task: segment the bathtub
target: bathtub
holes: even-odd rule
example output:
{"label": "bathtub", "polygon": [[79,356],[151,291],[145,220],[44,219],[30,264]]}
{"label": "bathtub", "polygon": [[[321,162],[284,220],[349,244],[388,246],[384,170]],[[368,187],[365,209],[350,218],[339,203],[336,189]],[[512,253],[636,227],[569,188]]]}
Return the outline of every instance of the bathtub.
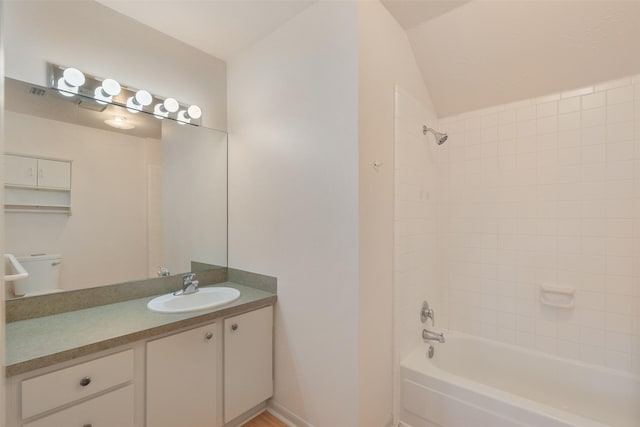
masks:
{"label": "bathtub", "polygon": [[640,427],[640,377],[597,366],[552,356],[515,346],[453,332],[446,332],[446,344],[434,343],[435,354],[432,360],[426,357],[428,343],[417,349],[401,363],[401,400],[400,419],[406,425],[415,427]]}

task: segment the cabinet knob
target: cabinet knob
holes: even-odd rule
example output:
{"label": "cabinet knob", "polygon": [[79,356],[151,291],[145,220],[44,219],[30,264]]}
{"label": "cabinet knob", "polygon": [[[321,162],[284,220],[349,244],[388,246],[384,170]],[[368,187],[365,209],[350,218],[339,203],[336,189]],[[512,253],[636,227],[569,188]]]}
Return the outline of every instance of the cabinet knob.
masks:
{"label": "cabinet knob", "polygon": [[231,329],[232,331],[236,331],[238,328],[238,324],[232,324]]}
{"label": "cabinet knob", "polygon": [[211,340],[213,337],[213,333],[209,331],[205,335],[206,340]]}
{"label": "cabinet knob", "polygon": [[91,378],[87,376],[85,377],[84,377],[80,380],[80,384],[83,388],[91,383]]}

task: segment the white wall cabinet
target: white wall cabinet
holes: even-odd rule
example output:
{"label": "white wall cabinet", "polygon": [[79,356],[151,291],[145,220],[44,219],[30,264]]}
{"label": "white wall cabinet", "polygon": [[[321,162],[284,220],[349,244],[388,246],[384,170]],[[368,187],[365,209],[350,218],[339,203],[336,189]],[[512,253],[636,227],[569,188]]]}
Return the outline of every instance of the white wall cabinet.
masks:
{"label": "white wall cabinet", "polygon": [[224,421],[228,422],[269,398],[273,395],[273,374],[272,370],[273,338],[273,307],[269,306],[261,309],[225,319],[224,324]]}
{"label": "white wall cabinet", "polygon": [[4,158],[5,164],[5,182],[7,185],[28,186],[37,187],[38,168],[37,165],[37,159],[35,158],[15,155],[5,154]]}
{"label": "white wall cabinet", "polygon": [[217,360],[216,350],[218,345],[215,323],[152,341],[147,343],[147,369],[146,373],[147,393],[147,427],[215,427],[217,423]]}
{"label": "white wall cabinet", "polygon": [[71,184],[71,161],[64,160],[40,158],[13,154],[5,154],[4,158],[5,170],[5,209],[32,209],[48,209],[54,211],[70,211]]}

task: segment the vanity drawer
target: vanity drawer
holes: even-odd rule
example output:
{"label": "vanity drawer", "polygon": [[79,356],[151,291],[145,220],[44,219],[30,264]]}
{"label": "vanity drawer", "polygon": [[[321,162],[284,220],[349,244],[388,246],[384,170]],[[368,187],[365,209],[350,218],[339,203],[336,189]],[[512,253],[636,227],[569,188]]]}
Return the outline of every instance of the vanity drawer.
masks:
{"label": "vanity drawer", "polygon": [[85,426],[96,427],[134,427],[134,385],[127,386],[71,407],[37,420],[23,425],[23,427],[43,427],[76,426],[81,427]]}
{"label": "vanity drawer", "polygon": [[107,356],[23,381],[21,386],[22,408],[22,419],[27,418],[96,393],[127,382],[133,380],[134,361],[133,350],[128,350]]}

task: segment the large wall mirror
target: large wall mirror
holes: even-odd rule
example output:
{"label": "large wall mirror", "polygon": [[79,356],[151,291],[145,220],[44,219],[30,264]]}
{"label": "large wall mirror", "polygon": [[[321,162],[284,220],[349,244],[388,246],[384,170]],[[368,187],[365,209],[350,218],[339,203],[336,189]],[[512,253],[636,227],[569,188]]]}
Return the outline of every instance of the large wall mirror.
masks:
{"label": "large wall mirror", "polygon": [[[29,277],[7,282],[5,292],[7,297],[21,297],[54,291],[80,289],[156,277],[161,269],[175,275],[196,269],[225,267],[227,263],[227,136],[224,132],[165,119],[161,120],[147,113],[132,114],[119,105],[100,104],[89,98],[63,96],[55,90],[7,78],[5,82],[5,243],[5,253],[14,255],[19,264],[30,273]],[[8,275],[18,273],[9,256],[5,257]],[[21,280],[30,285],[21,286]]]}

